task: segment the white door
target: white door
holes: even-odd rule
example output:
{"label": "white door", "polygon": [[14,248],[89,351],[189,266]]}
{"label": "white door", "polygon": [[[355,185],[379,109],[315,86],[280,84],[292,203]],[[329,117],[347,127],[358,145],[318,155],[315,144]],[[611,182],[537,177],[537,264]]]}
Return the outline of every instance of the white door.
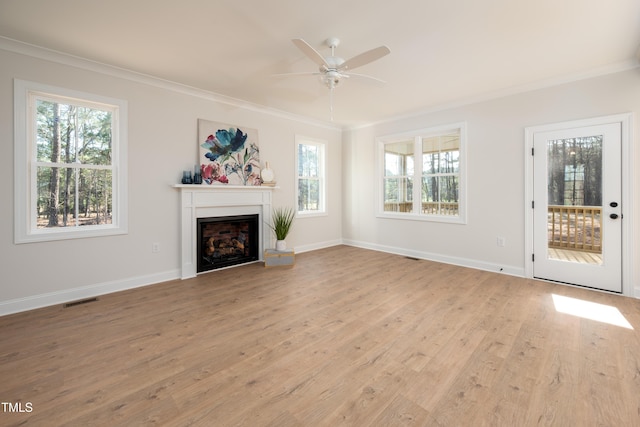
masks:
{"label": "white door", "polygon": [[536,132],[533,137],[533,277],[548,280],[622,293],[622,219],[621,122],[564,129]]}

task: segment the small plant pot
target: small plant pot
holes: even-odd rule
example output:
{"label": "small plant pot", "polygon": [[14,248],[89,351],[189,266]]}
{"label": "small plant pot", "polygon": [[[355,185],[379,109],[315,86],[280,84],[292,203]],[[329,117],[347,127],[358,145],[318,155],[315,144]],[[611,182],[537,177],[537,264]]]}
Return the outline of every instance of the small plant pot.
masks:
{"label": "small plant pot", "polygon": [[286,250],[286,241],[284,240],[277,240],[276,242],[275,249],[278,251],[282,251]]}

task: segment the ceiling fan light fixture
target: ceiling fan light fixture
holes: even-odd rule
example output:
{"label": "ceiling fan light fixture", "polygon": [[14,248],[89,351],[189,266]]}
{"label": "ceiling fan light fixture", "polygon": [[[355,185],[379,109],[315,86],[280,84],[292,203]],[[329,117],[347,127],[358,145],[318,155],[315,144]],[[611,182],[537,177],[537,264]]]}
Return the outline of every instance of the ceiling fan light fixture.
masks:
{"label": "ceiling fan light fixture", "polygon": [[335,88],[340,82],[342,77],[347,77],[338,72],[334,70],[330,70],[325,73],[319,76],[320,78],[320,82],[324,85],[330,89]]}

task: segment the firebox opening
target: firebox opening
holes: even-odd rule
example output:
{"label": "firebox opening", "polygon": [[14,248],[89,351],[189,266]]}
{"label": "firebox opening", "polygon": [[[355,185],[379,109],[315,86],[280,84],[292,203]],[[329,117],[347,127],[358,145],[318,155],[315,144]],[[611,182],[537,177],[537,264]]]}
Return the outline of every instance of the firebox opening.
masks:
{"label": "firebox opening", "polygon": [[198,258],[197,273],[258,260],[258,221],[259,215],[248,215],[202,218],[198,218],[197,224],[198,238]]}

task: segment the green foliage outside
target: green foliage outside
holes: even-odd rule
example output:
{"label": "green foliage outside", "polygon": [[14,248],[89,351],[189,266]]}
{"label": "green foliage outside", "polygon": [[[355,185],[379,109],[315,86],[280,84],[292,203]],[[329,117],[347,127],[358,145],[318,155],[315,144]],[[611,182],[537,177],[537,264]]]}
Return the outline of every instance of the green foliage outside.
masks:
{"label": "green foliage outside", "polygon": [[37,208],[38,227],[63,227],[81,225],[111,224],[113,175],[112,164],[112,112],[84,106],[59,103],[44,99],[37,100],[36,127],[37,148],[36,150]]}

